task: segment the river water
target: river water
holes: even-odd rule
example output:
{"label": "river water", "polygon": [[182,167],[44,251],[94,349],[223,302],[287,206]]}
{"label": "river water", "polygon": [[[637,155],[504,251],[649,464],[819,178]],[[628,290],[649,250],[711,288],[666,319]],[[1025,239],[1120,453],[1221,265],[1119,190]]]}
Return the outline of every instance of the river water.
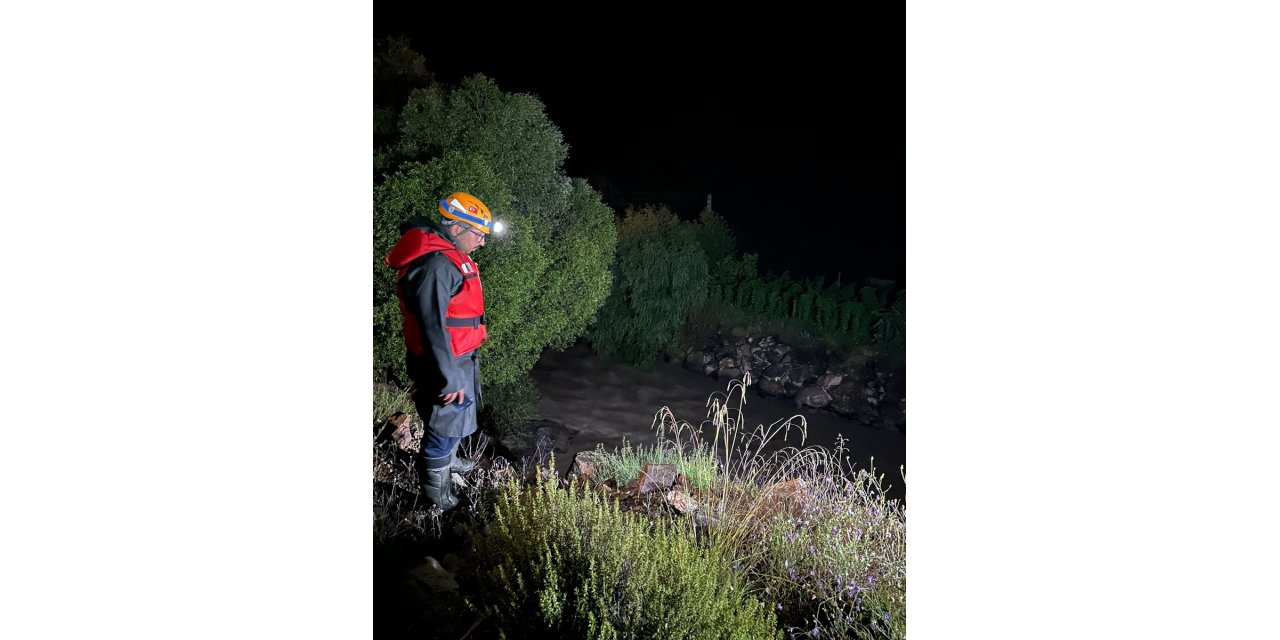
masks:
{"label": "river water", "polygon": [[[660,363],[648,368],[610,361],[595,355],[582,341],[562,352],[547,350],[531,372],[541,394],[537,417],[566,425],[571,429],[565,458],[557,459],[562,471],[575,451],[594,448],[598,442],[609,448],[620,446],[624,439],[633,444],[650,444],[656,441],[655,415],[666,406],[676,418],[698,426],[708,418],[708,398],[725,398],[727,383],[685,369],[676,363]],[[844,436],[847,455],[854,468],[868,468],[873,462],[877,475],[882,474],[890,497],[904,499],[905,435],[897,431],[868,427],[826,411],[797,407],[793,401],[758,396],[752,388],[747,391],[742,424],[749,429],[802,415],[807,424],[807,437],[803,444],[834,448],[839,434]],[[798,430],[793,430],[785,442],[775,438],[772,448],[801,445]],[[737,409],[739,393],[734,392],[730,406]]]}

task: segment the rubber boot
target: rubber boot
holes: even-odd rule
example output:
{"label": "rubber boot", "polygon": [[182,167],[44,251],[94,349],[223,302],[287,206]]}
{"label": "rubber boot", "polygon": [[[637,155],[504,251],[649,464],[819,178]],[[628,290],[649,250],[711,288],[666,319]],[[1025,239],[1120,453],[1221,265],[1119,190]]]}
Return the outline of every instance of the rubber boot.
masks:
{"label": "rubber boot", "polygon": [[437,468],[427,468],[424,473],[424,493],[433,503],[444,512],[455,507],[459,501],[452,490],[451,466],[444,466]]}
{"label": "rubber boot", "polygon": [[476,465],[476,461],[468,459],[461,458],[456,454],[460,444],[456,443],[451,454],[451,462],[450,469],[454,472],[464,475],[473,470]]}

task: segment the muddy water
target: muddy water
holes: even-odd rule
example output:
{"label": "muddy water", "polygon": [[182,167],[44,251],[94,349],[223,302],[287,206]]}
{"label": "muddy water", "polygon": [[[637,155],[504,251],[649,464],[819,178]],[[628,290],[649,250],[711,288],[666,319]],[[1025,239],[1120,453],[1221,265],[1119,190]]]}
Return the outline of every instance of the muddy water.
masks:
{"label": "muddy water", "polygon": [[[686,370],[676,363],[660,363],[646,369],[597,357],[585,344],[580,343],[562,352],[546,351],[532,372],[542,396],[538,406],[539,417],[564,424],[573,431],[569,437],[568,455],[556,460],[563,471],[573,452],[603,444],[608,448],[622,445],[624,437],[630,443],[649,444],[657,440],[653,426],[657,412],[665,406],[679,419],[700,426],[707,418],[709,397],[725,398],[726,383]],[[801,415],[808,425],[805,443],[834,449],[838,435],[843,435],[850,462],[857,468],[867,468],[873,461],[877,473],[883,473],[891,497],[904,497],[904,482],[899,469],[905,466],[905,436],[900,432],[867,427],[826,411],[798,407],[791,401],[762,397],[749,388],[743,410],[745,426],[767,425]],[[774,440],[774,446],[799,446],[799,431],[792,431],[786,442]],[[735,391],[731,405],[736,408],[739,394]]]}

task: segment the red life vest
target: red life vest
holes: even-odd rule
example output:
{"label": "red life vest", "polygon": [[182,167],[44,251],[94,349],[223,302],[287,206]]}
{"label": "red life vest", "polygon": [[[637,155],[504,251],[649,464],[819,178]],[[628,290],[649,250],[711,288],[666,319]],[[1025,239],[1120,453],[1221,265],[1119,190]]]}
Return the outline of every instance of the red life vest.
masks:
{"label": "red life vest", "polygon": [[386,264],[397,270],[397,292],[403,320],[402,328],[408,351],[415,355],[426,355],[427,349],[419,330],[420,324],[414,314],[406,307],[400,283],[412,263],[427,254],[439,251],[457,267],[463,276],[462,288],[450,300],[446,310],[445,327],[449,334],[452,356],[458,357],[469,353],[479,347],[487,338],[487,330],[484,323],[484,310],[483,293],[477,265],[470,258],[458,251],[454,245],[438,235],[419,228],[413,228],[405,233],[385,259]]}

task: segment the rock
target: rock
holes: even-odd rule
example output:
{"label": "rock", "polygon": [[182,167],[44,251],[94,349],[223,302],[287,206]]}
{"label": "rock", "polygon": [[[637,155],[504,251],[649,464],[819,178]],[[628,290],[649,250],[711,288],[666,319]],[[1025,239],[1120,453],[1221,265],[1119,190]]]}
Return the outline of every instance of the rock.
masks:
{"label": "rock", "polygon": [[794,382],[788,378],[783,378],[782,382],[783,382],[785,393],[783,394],[787,397],[793,397],[798,394],[802,387],[802,385]]}
{"label": "rock", "polygon": [[654,490],[664,490],[670,488],[676,480],[676,470],[674,465],[648,462],[643,466],[638,479],[639,493],[644,494]]}
{"label": "rock", "polygon": [[726,381],[738,379],[742,378],[743,374],[742,370],[734,367],[720,368],[716,373],[717,380]]}
{"label": "rock", "polygon": [[832,388],[842,383],[843,375],[839,373],[828,373],[819,377],[816,384],[825,391],[828,391]]}
{"label": "rock", "polygon": [[681,514],[687,514],[696,510],[698,506],[695,500],[685,492],[679,489],[672,489],[664,495],[665,502]]}
{"label": "rock", "polygon": [[758,506],[754,511],[754,516],[765,522],[781,512],[793,515],[797,514],[803,506],[804,494],[807,485],[804,480],[796,478],[776,483],[764,489],[758,499]]}
{"label": "rock", "polygon": [[788,371],[787,377],[794,382],[802,386],[815,382],[817,378],[817,371],[816,366],[808,362],[799,362]]}
{"label": "rock", "polygon": [[602,459],[602,454],[598,451],[594,449],[580,451],[575,454],[572,462],[566,473],[566,478],[570,478],[581,475],[588,479],[593,479]]}
{"label": "rock", "polygon": [[816,408],[822,408],[827,406],[832,400],[831,396],[824,390],[817,386],[808,386],[800,390],[796,396],[796,401],[798,406],[806,406]]}
{"label": "rock", "polygon": [[402,412],[397,412],[386,420],[383,427],[392,429],[391,436],[392,441],[402,450],[411,453],[416,453],[420,444],[421,434],[415,439],[411,416]]}
{"label": "rock", "polygon": [[454,574],[442,567],[440,563],[431,556],[426,556],[424,564],[410,570],[408,574],[411,579],[427,587],[432,591],[437,593],[458,590],[458,584],[454,579]]}
{"label": "rock", "polygon": [[538,419],[526,422],[520,432],[506,436],[498,442],[511,456],[511,461],[522,461],[527,459],[538,465],[544,464],[553,452],[558,459],[568,451],[568,441],[578,430],[550,420]]}
{"label": "rock", "polygon": [[719,360],[717,368],[718,369],[734,368],[737,365],[734,359],[730,357],[724,357]]}
{"label": "rock", "polygon": [[850,381],[833,387],[829,392],[831,399],[830,408],[838,413],[847,416],[853,415],[856,409],[856,403],[859,397],[859,392],[860,386],[855,382]]}
{"label": "rock", "polygon": [[697,525],[706,528],[714,528],[719,527],[720,523],[719,519],[707,515],[701,511],[694,511],[694,520]]}
{"label": "rock", "polygon": [[771,378],[765,377],[758,381],[757,388],[760,394],[766,396],[780,397],[786,395],[786,390],[783,383]]}

